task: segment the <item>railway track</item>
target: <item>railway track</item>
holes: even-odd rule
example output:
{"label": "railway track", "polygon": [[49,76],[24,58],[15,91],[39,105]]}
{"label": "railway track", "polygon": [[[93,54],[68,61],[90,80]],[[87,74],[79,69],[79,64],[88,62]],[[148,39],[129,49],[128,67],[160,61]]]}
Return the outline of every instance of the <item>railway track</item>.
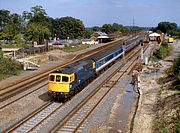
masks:
{"label": "railway track", "polygon": [[[23,86],[21,87],[20,85],[20,88],[11,90],[3,93],[1,94],[0,95],[0,100],[1,104],[0,109],[4,108],[9,105],[16,102],[17,101],[34,92],[38,90],[47,85],[47,83],[44,84],[35,88],[36,89],[29,89],[32,88],[43,82],[47,82],[47,77],[42,77],[44,78],[41,78],[37,80],[36,81]],[[101,49],[102,51],[102,47],[98,47],[96,50],[97,50],[98,53]],[[80,54],[81,57],[82,56],[84,54]],[[19,95],[15,96],[17,95],[15,94],[20,94],[20,97]],[[91,53],[87,54],[88,55]],[[22,94],[20,93],[23,92]],[[5,100],[5,105],[4,103]],[[115,45],[114,43],[113,45]],[[110,47],[109,45],[108,47]],[[3,91],[2,89],[1,91]]]}
{"label": "railway track", "polygon": [[65,62],[65,64],[58,64],[57,66],[53,67],[52,68],[42,72],[38,74],[32,75],[21,80],[14,82],[5,86],[2,86],[0,89],[0,102],[2,102],[6,100],[10,97],[12,97],[17,94],[26,90],[46,80],[49,73],[55,70],[60,67],[62,67],[70,63],[80,60],[96,53],[100,51],[108,48],[123,42],[124,40],[120,40],[122,41],[110,43],[96,48],[87,52],[80,54],[73,58],[72,60]]}
{"label": "railway track", "polygon": [[47,102],[40,107],[34,112],[30,115],[25,118],[24,118],[19,122],[14,125],[16,126],[11,127],[6,131],[3,132],[20,132],[18,131],[24,132],[28,132],[34,128],[38,125],[38,123],[42,122],[44,120],[43,118],[48,115],[52,113],[54,112],[52,111],[54,111],[62,106],[62,104],[51,102],[53,101],[48,101],[50,102]]}
{"label": "railway track", "polygon": [[[93,112],[99,106],[102,101],[109,93],[114,87],[120,79],[124,76],[129,73],[135,64],[137,59],[137,57],[135,57],[127,63],[121,68],[117,69],[108,79],[103,82],[102,86],[101,86],[98,88],[90,95],[77,106],[71,113],[67,115],[67,117],[62,120],[64,121],[62,121],[56,125],[56,129],[55,127],[51,132],[82,132],[83,126],[84,128],[83,124],[86,124],[88,118]],[[136,52],[135,54],[137,54]]]}
{"label": "railway track", "polygon": [[[29,91],[27,90],[35,86],[38,86],[38,84],[46,81],[47,82],[47,77],[44,77],[44,78],[34,81],[36,82],[30,83],[27,85],[23,86],[18,89],[16,89],[2,93],[1,95],[0,93],[0,102],[2,102],[8,99],[9,101],[9,97],[10,98],[18,94],[19,94],[24,91]],[[34,93],[32,92],[37,91],[35,90],[31,90],[31,92],[29,92],[29,94]],[[48,85],[47,84],[47,83],[43,85],[42,86]],[[42,87],[38,87],[37,90],[38,90],[39,89]]]}
{"label": "railway track", "polygon": [[[94,93],[90,93],[85,99],[81,100],[81,101],[75,108],[71,109],[71,111],[70,112],[66,111],[66,108],[70,106],[68,102],[64,104],[58,103],[45,103],[48,105],[45,105],[41,108],[36,111],[30,116],[26,118],[22,121],[18,123],[12,127],[6,130],[5,132],[9,132],[20,131],[24,132],[32,131],[37,132],[41,131],[40,128],[43,125],[48,123],[49,119],[52,120],[53,117],[54,119],[54,116],[58,116],[59,112],[62,112],[59,114],[63,114],[66,112],[66,114],[64,117],[62,115],[61,124],[59,122],[58,125],[60,124],[61,126],[61,127],[57,126],[56,130],[60,130],[61,128],[62,127],[68,123],[68,119],[69,120],[78,112],[82,112],[78,110],[84,107],[83,106],[87,105],[87,104],[90,99],[94,99],[95,98],[91,98],[96,95],[101,89],[97,88],[92,92]],[[91,110],[87,110],[85,111],[86,117],[90,115],[93,110],[97,107],[101,100],[105,97],[112,88],[112,87],[109,88],[106,86],[113,86],[118,80],[119,78],[115,81],[110,80],[110,77],[114,76],[111,73],[111,76],[107,79],[105,80],[106,84],[106,85],[104,83],[103,87],[104,87],[108,88],[100,99],[98,100],[99,102],[98,102],[90,108],[89,109]],[[126,73],[129,68],[125,64],[120,72],[120,70],[116,70],[114,73],[114,74],[118,72],[122,74]],[[75,130],[79,129],[80,125],[85,121],[85,118],[82,118],[84,119],[80,121],[81,124],[76,127]],[[133,53],[133,54],[130,58],[137,53]],[[130,64],[129,61],[127,64],[131,65]],[[126,68],[127,68],[127,70],[123,70]],[[101,84],[100,87],[102,87],[103,86]],[[102,93],[103,92],[99,93],[102,94]],[[136,56],[135,58],[137,58]],[[108,82],[106,81],[110,81]]]}
{"label": "railway track", "polygon": [[[16,102],[21,99],[22,99],[27,96],[43,88],[44,87],[46,87],[48,85],[47,78],[46,79],[44,82],[43,80],[41,84],[37,84],[36,86],[31,88],[32,89],[27,89],[26,87],[27,90],[22,93],[21,93],[18,95],[14,96],[13,94],[8,94],[8,97],[4,97],[6,98],[0,100],[1,104],[0,105],[0,109],[2,109]],[[20,90],[17,91],[18,94],[18,91],[22,91]],[[8,100],[5,99],[9,98],[8,99]],[[12,98],[11,96],[12,95]]]}

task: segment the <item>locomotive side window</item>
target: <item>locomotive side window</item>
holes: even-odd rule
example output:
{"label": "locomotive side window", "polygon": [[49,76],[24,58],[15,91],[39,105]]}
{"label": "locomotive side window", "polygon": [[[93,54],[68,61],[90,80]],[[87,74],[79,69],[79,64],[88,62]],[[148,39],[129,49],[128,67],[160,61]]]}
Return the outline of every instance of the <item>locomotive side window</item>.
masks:
{"label": "locomotive side window", "polygon": [[60,82],[61,78],[60,75],[56,75],[56,82]]}
{"label": "locomotive side window", "polygon": [[66,76],[62,76],[62,82],[68,82],[68,79],[70,79]]}
{"label": "locomotive side window", "polygon": [[53,75],[52,74],[49,78],[50,81],[54,81],[55,76]]}

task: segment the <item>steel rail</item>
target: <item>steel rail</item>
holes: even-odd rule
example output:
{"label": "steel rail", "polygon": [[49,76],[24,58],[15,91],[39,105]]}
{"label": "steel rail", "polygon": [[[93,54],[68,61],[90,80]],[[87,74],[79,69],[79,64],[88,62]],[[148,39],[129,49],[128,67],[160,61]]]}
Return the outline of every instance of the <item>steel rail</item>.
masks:
{"label": "steel rail", "polygon": [[[30,78],[30,80],[26,81],[26,79],[20,81],[22,82],[16,84],[14,88],[0,94],[0,102],[4,101],[10,97],[12,97],[17,94],[19,94],[19,93],[24,91],[33,86],[34,86],[42,81],[46,80],[47,75],[52,71],[55,70],[60,67],[60,66],[56,66],[54,67],[53,68],[53,69],[47,71],[41,75],[42,74],[38,75],[34,80],[34,76],[33,78]],[[65,63],[66,64],[61,64],[61,67],[62,67],[68,64],[82,59],[92,55],[98,53],[98,52],[103,50],[114,46],[120,43],[122,43],[122,41],[125,41],[131,38],[132,37],[130,37],[125,40],[120,40],[112,43],[112,42],[89,51],[88,52],[77,55],[74,59],[70,61]],[[1,87],[0,92],[4,90],[8,89],[8,87],[12,87],[11,84],[10,85],[4,88],[2,88]],[[31,81],[32,80],[34,81]]]}
{"label": "steel rail", "polygon": [[37,74],[34,74],[21,80],[13,82],[12,83],[7,85],[0,88],[0,92],[1,91],[14,86],[21,87],[25,85],[29,84],[29,82],[31,82],[35,81],[35,80],[43,77],[48,75],[51,72],[55,70],[60,67],[62,67],[68,64],[82,59],[92,55],[102,50],[104,50],[120,43],[122,43],[122,42],[127,40],[131,38],[130,37],[124,40],[120,40],[116,42],[107,43],[107,44],[94,49],[90,50],[89,51],[75,56],[72,60],[68,61],[63,64],[59,64],[53,67],[48,69],[49,70],[45,70]]}
{"label": "steel rail", "polygon": [[[4,101],[10,97],[14,96],[14,95],[19,93],[24,90],[28,90],[26,89],[29,88],[41,82],[41,80],[42,80],[43,81],[48,79],[46,77],[45,79],[40,79],[40,80],[36,81],[36,84],[32,84],[31,86],[31,84],[27,86],[25,86],[21,89],[14,90],[13,92],[9,93],[8,92],[6,96],[6,93],[4,93],[3,98],[0,98],[0,102]],[[19,100],[32,93],[40,89],[42,88],[40,87],[43,87],[48,84],[46,84],[42,85],[43,86],[36,88],[38,89],[34,89],[30,92],[29,92],[18,98],[13,101],[9,102],[6,104],[0,107],[0,109],[1,109]]]}
{"label": "steel rail", "polygon": [[[27,119],[24,120],[26,121],[21,122],[18,124],[17,125],[19,126],[15,126],[10,129],[7,130],[7,132],[10,132],[16,129],[21,126],[24,122],[26,122],[30,119],[34,117],[36,114],[40,113],[43,109],[38,110],[40,111],[36,111],[38,112],[34,114],[34,112],[32,116],[31,114],[31,117]],[[32,127],[29,131],[32,131],[34,129],[44,121],[47,119],[60,108],[61,108],[61,106],[57,108],[53,111],[51,112],[53,113],[51,113],[46,117],[42,119],[39,123],[34,126],[33,125],[33,129]],[[125,70],[124,72],[126,72]],[[116,70],[116,72],[117,72],[117,71]],[[83,99],[83,101],[84,101],[84,100]],[[47,108],[47,107],[46,106],[46,108]],[[44,107],[44,109],[45,109],[45,108]]]}
{"label": "steel rail", "polygon": [[[117,82],[126,72],[129,68],[134,62],[134,60],[136,60],[137,57],[134,58],[134,59],[131,63],[130,65],[129,62],[125,64],[120,68],[119,68],[113,73],[103,82],[104,84],[102,84],[97,88],[89,95],[87,95],[89,96],[85,98],[87,99],[82,100],[80,104],[78,104],[78,106],[73,110],[59,123],[58,124],[57,126],[56,124],[55,130],[50,131],[52,132],[56,132],[66,124],[80,109],[90,100],[91,100],[94,95],[98,93],[97,92],[101,89],[100,88],[103,86],[119,71],[124,67],[126,68],[125,71],[123,71],[121,76],[113,83],[109,89],[96,104],[90,112],[89,112],[87,117],[86,118],[85,117],[83,121],[81,121],[80,125],[78,125],[74,131],[74,132],[77,131],[80,126],[85,120],[88,117],[94,110],[104,98],[109,92]],[[137,52],[130,56],[128,59],[130,59],[132,56],[137,55],[138,52],[139,54],[138,50]],[[128,68],[126,65],[126,64],[129,66]]]}
{"label": "steel rail", "polygon": [[[23,95],[19,97],[14,100],[7,103],[2,106],[0,106],[0,109],[2,109],[10,105],[11,104],[12,104],[25,97],[31,94],[36,91],[37,91],[48,84],[49,83],[46,83],[37,88],[32,90],[33,91],[28,92]],[[8,99],[7,98],[6,96],[5,99],[2,100],[4,100]],[[1,101],[2,99],[1,99],[0,102],[3,102]],[[10,95],[7,96],[10,97]],[[17,93],[18,93],[18,92],[17,91]]]}
{"label": "steel rail", "polygon": [[23,118],[16,123],[14,125],[3,131],[1,132],[11,132],[19,127],[24,123],[35,116],[36,115],[43,110],[49,106],[54,102],[51,101],[49,101],[47,102],[37,109],[32,113],[30,114],[32,115],[28,115]]}

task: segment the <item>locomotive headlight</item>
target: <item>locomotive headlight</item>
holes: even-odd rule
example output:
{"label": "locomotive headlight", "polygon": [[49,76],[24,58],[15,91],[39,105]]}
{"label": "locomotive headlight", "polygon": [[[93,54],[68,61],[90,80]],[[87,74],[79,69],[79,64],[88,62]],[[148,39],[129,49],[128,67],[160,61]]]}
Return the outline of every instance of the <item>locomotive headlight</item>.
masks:
{"label": "locomotive headlight", "polygon": [[70,85],[70,88],[72,88],[72,85]]}

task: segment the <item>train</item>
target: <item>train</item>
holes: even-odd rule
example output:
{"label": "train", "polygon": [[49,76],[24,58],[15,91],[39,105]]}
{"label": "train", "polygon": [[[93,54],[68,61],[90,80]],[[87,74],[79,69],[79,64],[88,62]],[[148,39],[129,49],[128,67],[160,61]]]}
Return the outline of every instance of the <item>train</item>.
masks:
{"label": "train", "polygon": [[80,91],[96,77],[105,69],[113,64],[117,59],[122,58],[123,54],[139,44],[143,37],[139,35],[137,35],[128,40],[127,41],[111,47],[97,53],[86,58],[72,63],[58,69],[50,73],[48,79],[48,94],[54,99],[61,100],[65,99],[69,99]]}
{"label": "train", "polygon": [[170,37],[168,39],[168,43],[173,43],[174,42],[174,38]]}

